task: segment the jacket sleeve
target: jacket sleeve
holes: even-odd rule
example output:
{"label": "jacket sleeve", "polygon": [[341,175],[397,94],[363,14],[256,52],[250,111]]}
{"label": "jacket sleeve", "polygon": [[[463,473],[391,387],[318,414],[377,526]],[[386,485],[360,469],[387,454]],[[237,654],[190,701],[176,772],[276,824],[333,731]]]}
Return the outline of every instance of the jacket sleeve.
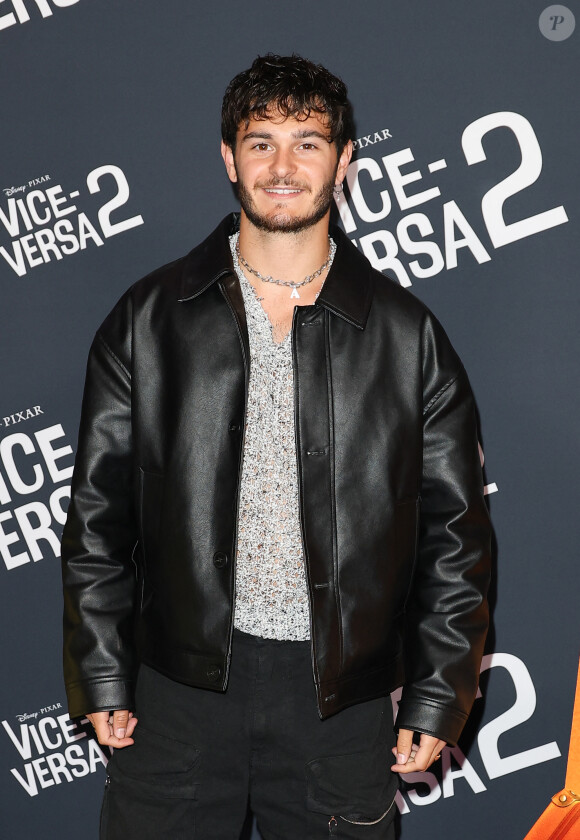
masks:
{"label": "jacket sleeve", "polygon": [[488,623],[487,593],[490,569],[491,526],[483,492],[483,481],[478,449],[475,407],[467,376],[440,325],[432,316],[426,318],[423,334],[423,463],[419,527],[415,575],[407,606],[405,652],[406,679],[397,721],[399,727],[436,736],[452,744],[456,743],[471,708],[477,689],[480,665]]}
{"label": "jacket sleeve", "polygon": [[137,535],[134,507],[132,441],[131,434],[131,304],[128,294],[116,307],[98,332],[90,350],[70,505],[62,543],[62,563],[64,590],[64,675],[71,717],[118,708],[133,708],[133,681],[135,666],[133,619],[136,590],[136,573],[132,558]]}

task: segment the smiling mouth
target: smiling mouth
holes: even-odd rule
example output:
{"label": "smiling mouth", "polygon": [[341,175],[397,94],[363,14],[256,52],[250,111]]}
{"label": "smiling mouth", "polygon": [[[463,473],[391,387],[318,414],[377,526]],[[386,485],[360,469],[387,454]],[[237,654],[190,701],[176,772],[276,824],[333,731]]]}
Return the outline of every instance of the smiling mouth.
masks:
{"label": "smiling mouth", "polygon": [[282,188],[265,188],[265,192],[276,195],[289,195],[296,194],[302,192],[302,189]]}

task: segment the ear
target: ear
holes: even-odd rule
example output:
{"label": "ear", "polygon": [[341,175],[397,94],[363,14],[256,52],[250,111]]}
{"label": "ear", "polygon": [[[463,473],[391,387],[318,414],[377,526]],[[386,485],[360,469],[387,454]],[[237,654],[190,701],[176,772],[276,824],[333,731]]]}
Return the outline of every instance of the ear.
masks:
{"label": "ear", "polygon": [[353,151],[353,144],[351,140],[349,140],[344,147],[340,155],[335,180],[337,184],[342,182],[346,175]]}
{"label": "ear", "polygon": [[231,182],[236,183],[237,181],[237,175],[235,167],[233,150],[223,141],[221,143],[221,154],[224,161],[227,173]]}

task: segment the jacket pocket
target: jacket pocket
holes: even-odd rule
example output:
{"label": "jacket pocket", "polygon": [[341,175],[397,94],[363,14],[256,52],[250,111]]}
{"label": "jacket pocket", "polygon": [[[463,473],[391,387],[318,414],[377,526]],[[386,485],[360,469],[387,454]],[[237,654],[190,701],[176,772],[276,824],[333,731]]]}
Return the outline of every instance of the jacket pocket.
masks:
{"label": "jacket pocket", "polygon": [[398,566],[401,571],[401,578],[403,585],[400,591],[403,595],[403,607],[407,600],[411,589],[417,554],[418,532],[420,501],[417,497],[398,502],[395,506],[395,540]]}
{"label": "jacket pocket", "polygon": [[153,558],[158,550],[161,525],[164,488],[164,476],[140,469],[140,519],[141,545],[144,562],[146,569],[149,561]]}

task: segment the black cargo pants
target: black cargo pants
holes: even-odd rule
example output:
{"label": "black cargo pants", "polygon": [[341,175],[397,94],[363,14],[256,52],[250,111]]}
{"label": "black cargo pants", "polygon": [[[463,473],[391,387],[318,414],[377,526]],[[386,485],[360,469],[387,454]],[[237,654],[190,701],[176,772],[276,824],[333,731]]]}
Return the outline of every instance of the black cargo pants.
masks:
{"label": "black cargo pants", "polygon": [[137,724],[134,746],[115,751],[109,764],[101,821],[100,840],[238,840],[249,804],[264,840],[324,840],[330,836],[342,840],[394,840],[395,795],[399,779],[390,770],[394,737],[391,701],[388,697],[357,704],[322,722],[317,713],[309,642],[281,642],[256,638],[235,631],[229,686],[225,694],[184,686],[144,666],[139,673],[136,703]]}

